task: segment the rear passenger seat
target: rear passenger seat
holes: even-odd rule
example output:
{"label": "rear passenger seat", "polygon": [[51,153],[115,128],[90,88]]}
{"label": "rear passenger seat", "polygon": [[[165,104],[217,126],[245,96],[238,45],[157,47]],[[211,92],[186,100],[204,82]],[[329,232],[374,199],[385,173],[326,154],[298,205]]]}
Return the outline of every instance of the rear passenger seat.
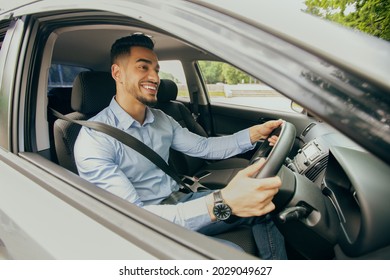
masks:
{"label": "rear passenger seat", "polygon": [[52,88],[48,93],[48,106],[63,114],[67,114],[73,111],[71,107],[71,97],[72,87],[60,87],[56,88]]}
{"label": "rear passenger seat", "polygon": [[[73,112],[73,110],[71,107],[71,97],[72,87],[56,87],[58,88],[53,88],[49,91],[47,95],[48,101],[48,108],[51,108],[65,115],[66,114]],[[48,110],[48,116],[47,116],[49,128],[50,152],[52,162],[58,163],[58,160],[56,154],[54,140],[53,126],[56,119]]]}

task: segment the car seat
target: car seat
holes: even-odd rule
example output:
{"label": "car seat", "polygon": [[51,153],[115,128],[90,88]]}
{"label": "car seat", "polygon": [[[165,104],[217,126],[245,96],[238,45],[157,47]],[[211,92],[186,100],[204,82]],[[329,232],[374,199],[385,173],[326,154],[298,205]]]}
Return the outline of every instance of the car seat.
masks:
{"label": "car seat", "polygon": [[[213,189],[222,188],[227,185],[237,172],[249,165],[249,160],[242,158],[235,157],[217,161],[209,161],[204,159],[192,157],[171,149],[170,156],[170,163],[176,170],[179,174],[193,176],[201,178],[200,182],[207,187]],[[157,104],[155,107],[161,110],[175,119],[182,127],[186,127],[190,131],[201,136],[208,137],[207,133],[200,124],[196,122],[188,108],[182,103],[176,100],[178,92],[178,87],[174,81],[167,79],[161,79],[157,95]]]}
{"label": "car seat", "polygon": [[[73,85],[71,99],[71,107],[75,111],[66,115],[66,116],[74,120],[87,120],[108,106],[112,98],[116,92],[116,87],[115,82],[108,72],[89,71],[87,72],[81,72],[75,79]],[[71,171],[78,174],[73,152],[76,139],[81,128],[80,125],[61,119],[57,119],[54,124],[54,136],[55,148],[59,164]]]}
{"label": "car seat", "polygon": [[[72,87],[56,87],[51,89],[50,89],[47,95],[48,99],[48,107],[53,109],[59,112],[64,115],[72,112],[73,110],[71,107],[71,97]],[[55,149],[54,136],[54,123],[57,118],[52,114],[48,110],[48,114],[47,118],[49,127],[49,133],[50,151],[51,161],[58,163],[57,157]]]}

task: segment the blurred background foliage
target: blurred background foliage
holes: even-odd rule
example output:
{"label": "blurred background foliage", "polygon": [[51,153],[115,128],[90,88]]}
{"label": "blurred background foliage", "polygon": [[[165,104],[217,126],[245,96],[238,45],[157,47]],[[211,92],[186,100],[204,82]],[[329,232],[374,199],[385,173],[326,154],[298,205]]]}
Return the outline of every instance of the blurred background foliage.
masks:
{"label": "blurred background foliage", "polygon": [[390,41],[390,0],[311,0],[307,0],[303,3],[307,6],[305,11],[311,14],[316,15],[341,24],[370,34],[388,41]]}

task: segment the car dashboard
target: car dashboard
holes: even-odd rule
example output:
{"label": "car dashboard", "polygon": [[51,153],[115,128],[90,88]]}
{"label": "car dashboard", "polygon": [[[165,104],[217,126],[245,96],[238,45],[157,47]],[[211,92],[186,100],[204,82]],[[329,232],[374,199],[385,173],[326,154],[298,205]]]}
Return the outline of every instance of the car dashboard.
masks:
{"label": "car dashboard", "polygon": [[287,222],[281,226],[284,235],[289,242],[304,258],[317,259],[327,259],[331,258],[342,259],[358,258],[367,259],[390,259],[390,212],[386,206],[390,195],[390,170],[386,164],[363,149],[334,129],[321,122],[311,122],[298,137],[301,144],[294,157],[286,159],[286,167],[295,175],[295,192],[287,208],[304,207],[308,214],[299,217],[295,221]]}

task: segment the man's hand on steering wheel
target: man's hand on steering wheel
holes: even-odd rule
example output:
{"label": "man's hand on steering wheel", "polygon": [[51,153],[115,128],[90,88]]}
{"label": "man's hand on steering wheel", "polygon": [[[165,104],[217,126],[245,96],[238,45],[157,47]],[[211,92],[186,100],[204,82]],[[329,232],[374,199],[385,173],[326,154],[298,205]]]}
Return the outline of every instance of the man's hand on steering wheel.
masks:
{"label": "man's hand on steering wheel", "polygon": [[[272,131],[271,131],[267,138],[260,146],[254,154],[250,160],[250,164],[257,162],[261,158],[266,158],[266,162],[256,177],[259,178],[264,178],[272,176],[275,176],[283,164],[293,145],[295,139],[296,133],[294,125],[290,123],[284,121],[278,120],[282,123]],[[277,142],[273,142],[276,136]],[[274,143],[273,147],[268,143]],[[268,124],[269,122],[265,123]],[[267,127],[270,128],[271,126]]]}
{"label": "man's hand on steering wheel", "polygon": [[[250,127],[252,131],[251,136],[255,136],[257,140],[269,138],[263,142],[255,153],[250,165],[238,173],[225,188],[221,190],[222,195],[226,203],[231,207],[233,214],[242,217],[257,216],[264,215],[276,209],[281,209],[288,201],[290,196],[286,197],[285,195],[279,196],[279,193],[284,193],[282,181],[277,174],[294,143],[296,132],[293,124],[280,120],[276,121],[270,121],[258,126]],[[212,198],[210,195],[207,200],[207,204],[210,212],[212,207]],[[270,147],[269,143],[274,143],[274,147]],[[277,139],[277,142],[272,141]],[[275,200],[278,196],[281,197]]]}
{"label": "man's hand on steering wheel", "polygon": [[[259,125],[256,125],[249,128],[250,136],[251,143],[253,144],[263,139],[267,138],[272,131],[278,127],[283,123],[283,120],[272,120]],[[271,146],[273,146],[276,142],[278,138],[277,137],[272,137],[268,140]]]}

